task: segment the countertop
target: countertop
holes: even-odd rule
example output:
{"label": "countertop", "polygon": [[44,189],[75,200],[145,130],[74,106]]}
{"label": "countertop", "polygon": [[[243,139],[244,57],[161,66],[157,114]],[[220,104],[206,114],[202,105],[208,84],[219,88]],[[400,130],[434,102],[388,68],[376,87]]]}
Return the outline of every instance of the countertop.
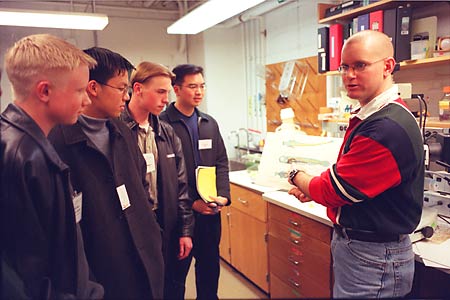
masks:
{"label": "countertop", "polygon": [[249,173],[245,170],[241,171],[235,171],[229,173],[230,182],[253,190],[262,194],[264,199],[269,202],[313,219],[326,225],[332,226],[332,223],[326,215],[326,208],[319,204],[312,202],[306,203],[302,203],[293,196],[284,191],[277,190],[276,188],[258,185],[253,183]]}
{"label": "countertop", "polygon": [[268,187],[259,185],[253,183],[250,173],[249,174],[247,170],[240,170],[242,171],[237,171],[229,172],[229,178],[230,182],[250,189],[255,191],[261,194],[272,191],[276,191],[277,189],[272,187]]}

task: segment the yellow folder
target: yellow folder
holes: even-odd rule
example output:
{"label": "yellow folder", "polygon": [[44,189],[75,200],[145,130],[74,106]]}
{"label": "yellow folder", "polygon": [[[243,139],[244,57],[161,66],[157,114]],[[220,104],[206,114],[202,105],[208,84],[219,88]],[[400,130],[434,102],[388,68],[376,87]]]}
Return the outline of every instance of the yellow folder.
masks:
{"label": "yellow folder", "polygon": [[197,190],[202,199],[206,202],[214,202],[214,200],[210,199],[209,196],[217,197],[216,176],[216,167],[198,166],[196,170],[196,180]]}

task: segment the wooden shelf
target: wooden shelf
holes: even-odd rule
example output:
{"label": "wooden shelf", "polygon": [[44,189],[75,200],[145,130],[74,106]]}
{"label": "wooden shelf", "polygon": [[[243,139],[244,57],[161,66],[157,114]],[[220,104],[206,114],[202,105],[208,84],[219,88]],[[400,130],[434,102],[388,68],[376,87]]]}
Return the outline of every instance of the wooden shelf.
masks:
{"label": "wooden shelf", "polygon": [[[334,23],[340,21],[346,21],[351,20],[356,16],[374,11],[388,9],[400,6],[409,4],[413,7],[427,5],[431,5],[430,1],[407,1],[385,0],[380,0],[380,1],[364,6],[360,7],[335,15],[329,17],[325,17],[325,12],[327,8],[334,6],[335,5],[323,4],[318,4],[318,8],[319,18],[318,23],[321,24]],[[435,2],[449,2],[447,1],[432,1]]]}
{"label": "wooden shelf", "polygon": [[[400,70],[396,72],[400,72],[403,70],[417,69],[421,68],[430,67],[437,65],[445,65],[445,64],[450,66],[450,56],[440,56],[442,57],[424,58],[426,59],[409,60],[400,62]],[[323,73],[320,75],[331,76],[336,76],[341,74],[337,71],[328,71],[330,72]]]}
{"label": "wooden shelf", "polygon": [[441,56],[439,57],[427,58],[423,59],[413,60],[409,60],[400,62],[400,70],[413,69],[425,67],[429,67],[441,64],[450,64],[450,56]]}

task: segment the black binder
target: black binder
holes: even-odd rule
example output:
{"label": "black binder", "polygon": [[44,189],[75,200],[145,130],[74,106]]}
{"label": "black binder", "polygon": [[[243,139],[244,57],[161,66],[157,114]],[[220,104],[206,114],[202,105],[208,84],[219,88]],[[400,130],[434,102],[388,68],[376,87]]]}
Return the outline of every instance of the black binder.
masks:
{"label": "black binder", "polygon": [[329,28],[327,27],[320,27],[322,28],[318,28],[318,40],[317,38],[318,44],[318,69],[319,73],[324,73],[328,71],[329,71]]}
{"label": "black binder", "polygon": [[[396,28],[397,24],[396,20],[397,16],[397,10],[398,9],[394,8],[392,9],[384,10],[383,13],[383,33],[385,33],[390,38],[393,45],[394,50],[395,52],[396,46],[396,34],[397,30]],[[394,56],[397,60],[395,53]]]}
{"label": "black binder", "polygon": [[411,38],[412,11],[412,7],[403,7],[401,6],[397,8],[396,42],[395,53],[395,57],[398,63],[405,60],[409,60],[411,57],[411,48],[410,44]]}

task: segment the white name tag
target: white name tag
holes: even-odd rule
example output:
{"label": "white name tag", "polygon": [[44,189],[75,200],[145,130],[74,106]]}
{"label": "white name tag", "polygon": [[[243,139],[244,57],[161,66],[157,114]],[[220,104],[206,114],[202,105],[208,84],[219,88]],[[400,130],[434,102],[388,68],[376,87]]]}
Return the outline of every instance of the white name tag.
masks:
{"label": "white name tag", "polygon": [[116,188],[121,205],[122,209],[123,211],[131,205],[129,200],[125,185],[124,184]]}
{"label": "white name tag", "polygon": [[76,223],[78,223],[81,221],[82,215],[82,193],[78,193],[78,195],[75,191],[73,198],[73,202],[75,217]]}
{"label": "white name tag", "polygon": [[146,162],[147,167],[146,172],[149,173],[155,171],[156,167],[155,159],[153,153],[145,153],[143,154]]}
{"label": "white name tag", "polygon": [[203,140],[199,140],[199,150],[210,149],[212,148],[212,140],[210,139],[205,139]]}
{"label": "white name tag", "polygon": [[174,158],[175,156],[175,154],[173,153],[169,154],[167,154],[166,157],[169,158]]}

